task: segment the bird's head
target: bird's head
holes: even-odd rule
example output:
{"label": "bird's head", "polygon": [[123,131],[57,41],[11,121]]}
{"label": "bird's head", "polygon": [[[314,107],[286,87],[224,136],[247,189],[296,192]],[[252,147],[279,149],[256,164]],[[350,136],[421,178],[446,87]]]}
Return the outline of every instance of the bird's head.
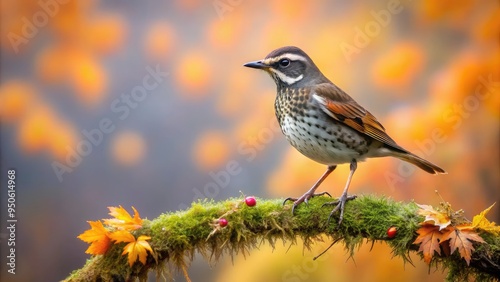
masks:
{"label": "bird's head", "polygon": [[303,51],[300,48],[292,46],[287,46],[275,50],[270,53],[263,60],[255,61],[244,64],[244,66],[263,70],[270,74],[275,81],[278,87],[302,87],[324,82],[328,81],[319,70],[310,57]]}

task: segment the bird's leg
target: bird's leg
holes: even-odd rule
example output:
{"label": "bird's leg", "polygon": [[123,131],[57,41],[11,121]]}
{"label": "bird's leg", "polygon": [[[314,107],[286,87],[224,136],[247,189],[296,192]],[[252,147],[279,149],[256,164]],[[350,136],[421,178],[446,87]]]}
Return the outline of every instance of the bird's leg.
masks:
{"label": "bird's leg", "polygon": [[314,193],[315,191],[320,185],[328,176],[329,174],[335,170],[336,166],[337,165],[332,165],[334,166],[328,166],[327,170],[325,172],[311,188],[304,194],[301,197],[297,198],[292,198],[290,197],[284,200],[283,204],[284,204],[288,201],[293,201],[292,214],[293,214],[296,207],[303,202],[307,204],[309,199],[315,196],[325,195],[325,194],[331,197],[331,196],[328,192],[324,192],[317,194]]}
{"label": "bird's leg", "polygon": [[338,199],[338,200],[332,202],[326,203],[322,206],[327,205],[336,205],[336,207],[331,211],[329,216],[328,219],[327,223],[328,225],[333,214],[339,210],[340,210],[339,222],[337,223],[340,225],[343,219],[344,210],[345,204],[347,201],[352,200],[356,198],[356,195],[352,195],[348,196],[347,192],[353,175],[357,168],[357,163],[355,159],[353,159],[350,164],[350,173],[348,177],[347,182],[342,194]]}

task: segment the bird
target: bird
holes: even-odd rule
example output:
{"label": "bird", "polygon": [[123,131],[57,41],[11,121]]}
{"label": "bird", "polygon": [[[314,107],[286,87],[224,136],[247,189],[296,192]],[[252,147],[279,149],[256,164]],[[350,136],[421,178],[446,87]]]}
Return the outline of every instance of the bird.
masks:
{"label": "bird", "polygon": [[343,192],[337,200],[324,204],[335,206],[329,214],[328,223],[336,211],[340,213],[338,222],[339,226],[343,219],[346,202],[355,199],[357,195],[349,195],[348,190],[358,163],[369,158],[388,157],[395,157],[404,161],[410,163],[431,174],[446,174],[445,170],[434,164],[412,153],[400,146],[389,136],[381,123],[367,110],[325,76],[307,54],[299,48],[294,46],[285,46],[272,51],[262,60],[248,62],[243,66],[265,71],[272,77],[277,87],[277,93],[274,104],[275,114],[282,132],[290,144],[302,154],[310,159],[327,166],[326,170],[308,191],[298,198],[289,197],[283,202],[284,206],[288,201],[293,201],[292,214],[301,203],[307,203],[313,197],[321,195],[331,195],[327,192],[314,193],[324,180],[341,164],[350,164],[350,171]]}

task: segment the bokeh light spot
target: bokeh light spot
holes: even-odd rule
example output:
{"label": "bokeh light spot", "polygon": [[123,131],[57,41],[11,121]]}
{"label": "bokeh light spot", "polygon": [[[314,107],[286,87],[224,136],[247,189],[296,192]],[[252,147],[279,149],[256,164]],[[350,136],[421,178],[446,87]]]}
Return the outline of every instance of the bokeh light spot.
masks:
{"label": "bokeh light spot", "polygon": [[400,88],[407,87],[421,70],[424,64],[425,57],[420,47],[414,43],[404,42],[397,45],[378,58],[375,62],[372,69],[372,78],[375,85],[385,88]]}
{"label": "bokeh light spot", "polygon": [[29,105],[33,103],[35,98],[35,92],[33,88],[26,83],[19,81],[12,81],[4,83],[0,87],[0,115],[4,122],[11,122],[19,119],[28,111]]}
{"label": "bokeh light spot", "polygon": [[111,142],[111,154],[114,161],[118,164],[124,166],[132,166],[137,164],[142,161],[146,153],[146,143],[142,135],[139,133],[131,131],[124,131],[115,134]]}
{"label": "bokeh light spot", "polygon": [[147,56],[152,60],[161,60],[166,57],[172,50],[175,44],[174,40],[174,36],[175,32],[173,27],[171,27],[169,23],[161,21],[163,22],[156,22],[150,25],[147,29],[144,41],[144,48]]}
{"label": "bokeh light spot", "polygon": [[182,90],[182,96],[193,98],[199,98],[208,95],[210,82],[212,78],[209,62],[207,61],[206,56],[201,53],[193,52],[188,52],[183,55],[178,64],[176,71],[176,79]]}
{"label": "bokeh light spot", "polygon": [[217,131],[208,131],[201,134],[198,139],[195,143],[193,150],[193,155],[194,161],[199,168],[203,170],[209,170],[214,169],[222,165],[228,159],[229,155],[229,147],[228,140],[225,134],[221,132]]}

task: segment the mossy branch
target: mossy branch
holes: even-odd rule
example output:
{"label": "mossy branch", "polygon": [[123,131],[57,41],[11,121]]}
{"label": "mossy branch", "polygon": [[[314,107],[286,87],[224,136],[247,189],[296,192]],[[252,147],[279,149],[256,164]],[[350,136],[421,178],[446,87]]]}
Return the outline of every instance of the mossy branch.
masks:
{"label": "mossy branch", "polygon": [[[347,203],[342,225],[335,224],[338,218],[333,217],[330,225],[326,224],[331,209],[322,205],[332,199],[325,197],[317,197],[311,200],[308,205],[302,204],[292,216],[290,205],[282,206],[282,200],[270,200],[258,199],[258,204],[254,207],[247,207],[241,199],[231,199],[221,202],[206,201],[193,204],[189,210],[163,214],[151,221],[146,220],[142,228],[136,231],[136,236],[143,235],[151,236],[150,243],[156,254],[156,259],[149,255],[145,266],[138,261],[130,268],[125,257],[121,255],[123,244],[116,244],[104,255],[94,256],[80,269],[73,272],[65,281],[130,281],[138,278],[142,281],[146,281],[148,272],[153,269],[160,275],[171,276],[172,271],[181,271],[185,273],[196,252],[200,253],[209,260],[215,262],[224,254],[234,255],[240,253],[246,254],[249,250],[266,241],[273,245],[278,241],[296,242],[298,238],[302,239],[306,247],[326,236],[334,242],[340,242],[352,253],[366,239],[370,241],[385,241],[392,249],[393,254],[407,261],[409,252],[418,251],[418,246],[413,243],[417,235],[416,231],[424,217],[417,215],[418,207],[413,203],[400,203],[384,197],[361,196]],[[440,256],[436,253],[430,264],[449,269],[448,280],[463,280],[471,276],[477,280],[494,281],[500,277],[500,238],[487,233],[480,233],[486,243],[474,245],[475,249],[469,267],[457,252],[449,256]],[[392,226],[397,227],[397,235],[391,239],[387,237],[387,229]],[[226,218],[230,224],[223,228],[219,227],[216,220],[222,217]]]}

